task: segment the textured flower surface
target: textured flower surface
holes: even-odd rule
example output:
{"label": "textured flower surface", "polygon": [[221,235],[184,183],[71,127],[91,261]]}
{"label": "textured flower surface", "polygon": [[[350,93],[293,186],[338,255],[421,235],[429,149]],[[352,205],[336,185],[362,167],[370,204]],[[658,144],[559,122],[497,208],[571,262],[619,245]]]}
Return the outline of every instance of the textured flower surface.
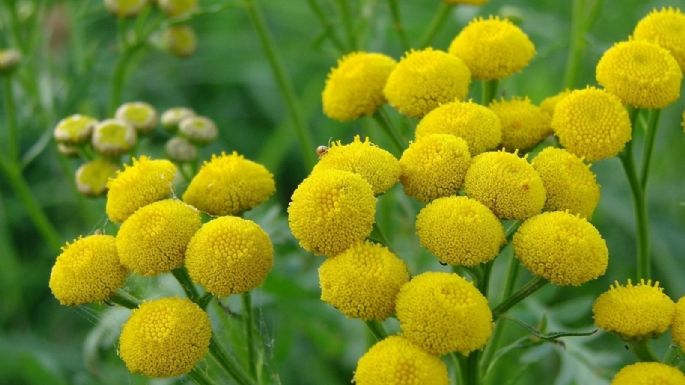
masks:
{"label": "textured flower surface", "polygon": [[106,207],[107,216],[114,222],[120,223],[125,220],[139,208],[159,200],[165,199],[171,195],[173,181],[177,171],[176,165],[167,160],[153,160],[146,156],[142,156],[137,159],[133,158],[132,165],[128,165],[113,178],[109,180]]}
{"label": "textured flower surface", "polygon": [[608,250],[605,241],[595,227],[583,218],[564,212],[557,211],[540,214],[529,219],[521,225],[513,238],[513,243],[515,254],[522,264],[535,274],[544,278],[557,285],[570,285],[577,286],[603,275],[606,270],[608,262]]}
{"label": "textured flower surface", "polygon": [[400,287],[409,280],[409,273],[405,263],[385,246],[367,241],[357,244],[337,255],[326,260],[319,269],[319,275],[321,290],[321,299],[335,307],[348,317],[366,320],[377,320],[381,321],[392,315],[395,309],[395,299]]}
{"label": "textured flower surface", "polygon": [[546,196],[542,181],[536,170],[524,159],[515,154],[500,151],[482,153],[474,158],[471,165],[466,174],[464,182],[464,188],[466,195],[481,202],[500,218],[509,219],[524,219],[540,213],[545,203]]}
{"label": "textured flower surface", "polygon": [[611,385],[685,385],[685,376],[681,371],[674,367],[657,362],[640,362],[623,367],[612,380]]}
{"label": "textured flower surface", "polygon": [[541,110],[546,113],[551,117],[554,115],[554,112],[558,103],[570,94],[571,90],[563,90],[557,94],[546,98],[539,105]]}
{"label": "textured flower surface", "polygon": [[500,79],[507,77],[525,68],[535,55],[535,47],[526,34],[518,27],[510,21],[496,16],[491,16],[487,19],[477,18],[471,21],[455,38],[450,45],[449,52],[463,60],[471,71],[475,79],[487,80]]}
{"label": "textured flower surface", "polygon": [[378,195],[383,193],[392,187],[398,182],[400,174],[400,166],[398,160],[391,154],[387,151],[375,145],[367,138],[363,142],[357,134],[352,143],[343,145],[339,141],[334,143],[320,159],[314,168],[313,172],[332,169],[347,171],[359,174],[372,186],[374,194]]}
{"label": "textured flower surface", "polygon": [[396,311],[403,336],[430,353],[441,355],[456,351],[465,355],[484,346],[492,332],[492,314],[486,299],[473,284],[456,274],[440,272],[426,272],[415,277],[401,288],[396,304]]}
{"label": "textured flower surface", "polygon": [[209,316],[199,306],[187,299],[175,298],[164,298],[143,303],[139,308],[134,310],[128,320],[124,325],[119,339],[119,354],[131,373],[138,373],[152,377],[169,377],[178,376],[189,372],[207,353],[212,332]]}
{"label": "textured flower surface", "polygon": [[465,197],[447,197],[434,200],[419,212],[416,221],[416,228],[418,237],[421,244],[438,257],[441,262],[453,265],[474,266],[480,263],[489,261],[496,257],[505,241],[505,234],[501,223],[495,215],[483,204],[473,199]]}
{"label": "textured flower surface", "polygon": [[118,289],[122,286],[128,273],[126,269],[120,264],[116,249],[114,237],[107,235],[93,235],[84,238],[80,238],[71,243],[67,243],[62,249],[61,253],[57,258],[51,272],[49,286],[53,294],[61,304],[71,306],[106,300]]}
{"label": "textured flower surface", "polygon": [[665,7],[659,10],[654,10],[638,22],[633,33],[633,38],[637,40],[645,40],[653,42],[670,51],[670,52],[678,62],[682,71],[685,72],[685,39],[682,38],[685,34],[685,14],[680,9],[671,7]]}
{"label": "textured flower surface", "polygon": [[579,157],[591,162],[615,156],[622,151],[626,143],[630,141],[632,132],[630,120],[627,110],[616,96],[606,91],[591,87],[585,89],[573,91],[557,104],[551,123],[552,127],[562,146]]}
{"label": "textured flower surface", "polygon": [[607,291],[599,296],[592,307],[595,323],[599,328],[616,333],[627,339],[643,339],[653,337],[666,331],[672,322],[676,307],[673,301],[664,293],[658,282],[642,281],[634,286],[630,280],[624,287],[617,282]]}
{"label": "textured flower surface", "polygon": [[191,278],[217,297],[223,297],[248,291],[261,285],[273,266],[273,245],[268,235],[255,223],[249,220],[231,216],[226,216],[215,219],[203,225],[193,237],[188,245],[186,255],[186,267]]}
{"label": "textured flower surface", "polygon": [[633,40],[617,43],[603,54],[596,67],[596,79],[606,89],[617,96],[626,104],[640,108],[663,108],[677,100],[680,94],[682,73],[678,63],[668,50],[656,44],[643,40]]}
{"label": "textured flower surface", "polygon": [[343,251],[354,244],[365,239],[371,232],[375,221],[376,201],[370,184],[359,175],[348,171],[332,170],[327,170],[314,173],[304,180],[293,193],[288,209],[288,220],[290,229],[293,235],[304,249],[318,255],[333,256]]}
{"label": "textured flower surface", "polygon": [[155,109],[150,104],[143,102],[130,102],[122,105],[118,108],[115,115],[116,119],[124,121],[135,128],[139,134],[145,134],[150,132],[155,129],[158,123],[158,115]]}
{"label": "textured flower surface", "polygon": [[186,249],[190,240],[202,224],[200,214],[198,210],[178,200],[168,199],[152,203],[139,209],[124,221],[119,230],[116,237],[117,250],[121,263],[133,272],[141,275],[150,276],[173,270],[183,266]]}
{"label": "textured flower surface", "polygon": [[507,100],[499,100],[492,103],[490,107],[497,115],[501,121],[502,135],[502,139],[501,143],[504,148],[510,151],[519,150],[524,151],[532,148],[552,133],[550,122],[550,116],[539,107],[535,105],[527,98],[515,98]]}
{"label": "textured flower surface", "polygon": [[410,144],[408,148],[404,151],[399,161],[401,168],[400,180],[406,194],[426,203],[436,198],[456,194],[462,185],[467,170],[471,162],[468,146],[465,140],[448,134],[432,134],[421,138]]}
{"label": "textured flower surface", "polygon": [[204,163],[201,169],[191,181],[183,196],[183,201],[213,216],[234,215],[253,208],[265,201],[275,192],[275,183],[272,174],[262,165],[246,159],[234,151],[231,155],[223,154],[219,156],[213,155],[211,160]]}
{"label": "textured flower surface", "polygon": [[408,52],[391,73],[384,88],[384,94],[390,104],[403,114],[412,117],[421,117],[437,107],[441,104],[464,99],[468,92],[471,74],[465,63],[460,59],[441,51],[428,48],[423,50]]}
{"label": "textured flower surface", "polygon": [[358,385],[447,385],[449,381],[447,367],[439,358],[424,351],[405,338],[398,336],[391,336],[375,344],[362,356],[358,362],[353,381]]}
{"label": "textured flower surface", "polygon": [[672,327],[672,337],[674,342],[679,345],[680,349],[685,349],[685,297],[682,297],[676,304],[674,317]]}
{"label": "textured flower surface", "polygon": [[341,121],[349,121],[367,115],[373,114],[385,101],[383,91],[388,77],[397,64],[395,60],[384,54],[364,52],[355,52],[345,56],[338,61],[337,66],[330,71],[322,95],[323,111],[329,118]]}
{"label": "textured flower surface", "polygon": [[103,194],[106,190],[108,180],[115,175],[118,169],[118,166],[105,159],[95,159],[81,165],[77,170],[75,176],[76,187],[80,193],[92,196],[98,196]]}
{"label": "textured flower surface", "polygon": [[79,144],[89,140],[93,130],[97,123],[96,119],[92,117],[84,115],[76,114],[62,119],[55,127],[53,135],[57,142],[67,144]]}
{"label": "textured flower surface", "polygon": [[540,176],[546,192],[545,211],[568,211],[573,214],[578,214],[586,218],[591,218],[600,198],[600,187],[597,182],[595,174],[590,170],[590,166],[585,164],[582,160],[572,153],[563,149],[548,147],[538,154],[531,163]]}
{"label": "textured flower surface", "polygon": [[486,151],[495,149],[500,143],[502,139],[502,126],[499,118],[491,109],[470,101],[462,102],[458,101],[444,104],[428,113],[417,125],[415,134],[417,139],[433,134],[450,134],[463,139],[467,142],[470,154],[474,156]]}

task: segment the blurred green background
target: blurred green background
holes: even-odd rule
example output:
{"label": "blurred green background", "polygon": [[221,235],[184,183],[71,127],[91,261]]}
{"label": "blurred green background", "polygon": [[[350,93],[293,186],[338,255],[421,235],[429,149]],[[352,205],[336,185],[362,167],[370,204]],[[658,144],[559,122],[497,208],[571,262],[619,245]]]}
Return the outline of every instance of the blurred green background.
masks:
{"label": "blurred green background", "polygon": [[[151,48],[136,56],[124,93],[125,101],[144,100],[161,109],[184,104],[215,120],[221,129],[220,140],[202,152],[203,159],[216,152],[236,150],[266,165],[277,178],[278,192],[268,203],[246,214],[270,232],[276,248],[276,265],[264,286],[254,294],[259,325],[265,336],[268,367],[279,373],[281,384],[349,384],[356,361],[372,340],[363,323],[347,319],[318,299],[317,267],[321,260],[300,250],[288,231],[285,211],[291,192],[307,173],[289,116],[257,36],[240,1],[199,1],[205,7],[229,5],[220,12],[199,16],[192,21],[199,37],[199,51],[185,61]],[[72,175],[79,163],[59,156],[51,139],[52,128],[61,117],[80,111],[104,119],[112,70],[116,59],[116,19],[105,11],[101,1],[6,0],[0,7],[0,46],[16,47],[15,35],[24,41],[24,63],[17,73],[15,89],[22,152],[37,155],[23,168],[23,175],[64,242],[105,227],[104,200],[85,198],[76,193]],[[0,384],[160,384],[185,383],[184,379],[152,380],[129,374],[116,354],[117,332],[129,312],[104,305],[75,308],[60,307],[47,288],[49,270],[57,253],[37,232],[5,177],[0,182]],[[608,242],[611,263],[605,277],[579,288],[546,287],[512,311],[512,315],[534,326],[544,319],[549,331],[592,331],[591,302],[615,280],[625,281],[634,272],[634,221],[628,186],[617,158],[594,164],[603,195],[593,221]],[[321,112],[320,94],[328,71],[340,57],[305,0],[257,2],[264,13],[316,144],[326,144],[332,139],[349,141],[357,132],[383,145],[388,142],[370,118],[343,125],[326,119]],[[684,296],[685,246],[685,137],[679,123],[685,103],[682,99],[664,111],[656,143],[649,192],[649,210],[652,223],[654,273],[673,299]],[[529,67],[500,84],[503,95],[528,95],[535,103],[561,90],[569,42],[571,0],[491,0],[485,7],[456,7],[433,45],[444,50],[463,24],[476,15],[515,14],[539,51]],[[488,384],[606,384],[620,366],[633,360],[619,339],[600,332],[590,337],[566,338],[563,344],[544,344],[525,350],[516,350],[503,357]],[[652,8],[669,5],[685,8],[683,0],[606,0],[588,36],[577,87],[594,83],[594,66],[602,52],[615,42],[627,38],[636,22]],[[413,228],[419,205],[403,195],[399,185],[379,200],[378,220],[395,251],[409,263],[413,274],[427,270],[448,270],[419,247]],[[348,0],[361,49],[385,52],[398,59],[402,54],[386,0]],[[439,0],[401,1],[400,8],[410,39],[417,41],[439,6]],[[161,277],[152,281],[130,280],[137,293],[151,298],[181,292],[172,279]],[[232,348],[240,357],[247,347],[238,335],[238,324],[217,324],[233,340]],[[336,32],[343,28],[333,0],[317,0]],[[509,256],[508,252],[495,263],[493,283],[501,283]],[[163,134],[151,138],[143,151],[161,156]],[[527,334],[526,330],[508,322],[505,336],[509,342]],[[18,7],[18,35],[13,34],[9,6]],[[406,121],[403,126],[408,137],[416,121]],[[668,335],[659,339],[659,353],[668,345]],[[34,87],[40,97],[23,92],[25,86]],[[210,367],[212,377],[222,378]],[[226,306],[238,307],[231,299]]]}

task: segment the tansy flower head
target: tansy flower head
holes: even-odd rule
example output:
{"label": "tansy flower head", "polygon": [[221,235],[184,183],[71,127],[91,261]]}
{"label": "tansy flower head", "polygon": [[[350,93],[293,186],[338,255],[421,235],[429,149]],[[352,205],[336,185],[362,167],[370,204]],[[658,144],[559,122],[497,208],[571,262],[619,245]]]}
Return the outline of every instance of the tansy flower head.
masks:
{"label": "tansy flower head", "polygon": [[198,46],[196,33],[192,27],[188,25],[175,25],[165,29],[164,34],[164,40],[166,48],[171,54],[181,58],[185,58],[194,54],[197,50],[197,46]]}
{"label": "tansy flower head", "polygon": [[196,10],[198,1],[196,0],[157,0],[159,7],[167,16],[171,17],[175,17],[184,16]]}
{"label": "tansy flower head", "polygon": [[476,156],[466,174],[464,182],[464,188],[466,195],[481,202],[500,218],[509,219],[524,219],[540,213],[545,203],[546,196],[542,181],[536,170],[524,159],[515,154],[500,151],[498,152],[486,152]]}
{"label": "tansy flower head", "polygon": [[104,3],[107,10],[114,15],[120,17],[134,17],[138,15],[144,7],[148,5],[148,0],[104,0]]}
{"label": "tansy flower head", "polygon": [[144,303],[134,310],[128,320],[124,325],[119,339],[119,355],[126,365],[130,372],[152,377],[169,377],[178,376],[189,372],[207,353],[212,332],[209,316],[199,306],[187,299],[175,298],[164,298]]}
{"label": "tansy flower head", "polygon": [[504,231],[502,225],[495,215],[483,204],[473,199],[465,197],[447,197],[434,200],[419,212],[416,221],[416,229],[420,243],[443,262],[453,265],[474,266],[480,263],[489,261],[496,257],[505,241]]}
{"label": "tansy flower head", "polygon": [[114,178],[110,179],[107,186],[109,190],[107,195],[106,210],[108,216],[113,222],[121,223],[138,209],[151,203],[171,196],[173,180],[177,171],[176,165],[167,160],[153,160],[146,156],[142,156],[137,159],[133,159],[131,166],[126,165],[124,170],[118,172]]}
{"label": "tansy flower head", "polygon": [[625,287],[616,282],[609,290],[598,297],[593,306],[593,312],[595,323],[598,327],[617,334],[626,339],[635,339],[639,340],[654,337],[666,331],[672,322],[675,311],[675,304],[663,291],[658,282],[642,281],[634,286],[630,280]]}
{"label": "tansy flower head", "polygon": [[462,185],[466,171],[470,165],[471,159],[466,141],[460,138],[447,134],[434,134],[422,137],[414,142],[404,151],[400,160],[401,172],[400,180],[404,188],[405,193],[423,202],[427,202],[436,198],[456,194]]}
{"label": "tansy flower head", "polygon": [[528,37],[522,30],[507,19],[503,19],[496,16],[491,16],[487,19],[477,18],[473,20],[455,37],[449,48],[450,54],[455,55],[463,60],[471,71],[475,79],[489,80],[505,78],[526,67],[535,54],[535,47]]}
{"label": "tansy flower head", "polygon": [[463,61],[442,51],[427,48],[423,50],[408,52],[391,73],[384,88],[384,94],[390,104],[403,114],[412,117],[420,117],[426,114],[443,103],[464,99],[467,95],[471,76],[470,71]]}
{"label": "tansy flower head", "polygon": [[502,129],[499,117],[490,108],[471,102],[473,101],[461,102],[457,101],[441,105],[430,112],[418,123],[415,134],[417,139],[432,134],[450,134],[463,139],[467,142],[471,155],[476,155],[496,148],[502,140]]}
{"label": "tansy flower head", "polygon": [[263,282],[273,265],[273,248],[270,238],[257,224],[249,220],[231,216],[226,216],[215,219],[203,225],[201,229],[197,232],[188,245],[186,256],[186,265],[189,274],[194,281],[202,285],[211,293],[218,297],[224,297],[234,294],[246,292],[259,286]]}
{"label": "tansy flower head", "polygon": [[487,300],[472,283],[454,273],[434,272],[426,272],[415,277],[401,288],[396,304],[396,312],[403,336],[432,354],[443,355],[454,351],[467,355],[472,351],[480,349],[488,340],[492,332],[492,316]]}
{"label": "tansy flower head", "polygon": [[121,226],[116,237],[116,245],[121,263],[134,272],[141,275],[150,276],[173,270],[183,265],[187,244],[202,224],[200,214],[196,209],[178,200],[168,199],[152,203],[139,209],[125,220]]}
{"label": "tansy flower head", "polygon": [[645,40],[653,42],[670,51],[672,55],[678,62],[682,71],[685,72],[685,41],[682,36],[685,35],[685,15],[680,9],[671,7],[665,7],[660,10],[654,10],[638,22],[633,33],[633,38],[637,40]]}
{"label": "tansy flower head", "polygon": [[532,103],[528,98],[515,98],[508,100],[499,100],[492,103],[490,107],[497,115],[501,121],[502,133],[502,147],[510,151],[519,150],[524,151],[532,148],[540,142],[552,132],[550,124],[550,116]]}
{"label": "tansy flower head", "polygon": [[165,145],[165,149],[167,154],[171,160],[182,163],[187,162],[191,162],[197,158],[197,149],[195,145],[190,142],[186,139],[181,137],[173,137],[169,139]]}
{"label": "tansy flower head", "polygon": [[383,90],[387,79],[397,63],[394,59],[383,54],[364,52],[355,52],[347,55],[339,60],[337,66],[330,71],[322,95],[323,108],[324,112],[329,118],[341,121],[349,121],[367,115],[372,115],[385,101]]}
{"label": "tansy flower head", "polygon": [[137,138],[136,128],[121,120],[115,119],[109,119],[99,123],[94,127],[92,137],[92,144],[96,151],[109,156],[118,156],[131,150],[136,142]]}
{"label": "tansy flower head", "polygon": [[138,133],[143,134],[147,134],[154,130],[158,123],[158,115],[155,109],[150,104],[143,102],[129,102],[131,103],[126,103],[120,106],[116,111],[115,118],[126,122],[135,128]]}
{"label": "tansy flower head", "polygon": [[591,162],[615,156],[623,149],[625,144],[631,139],[631,124],[627,110],[616,96],[600,89],[589,87],[585,89],[573,91],[559,102],[555,109],[551,124],[554,131],[558,137],[561,145],[577,156],[582,157]]}
{"label": "tansy flower head", "polygon": [[531,163],[540,176],[546,192],[545,211],[568,211],[586,218],[591,218],[600,198],[600,188],[596,181],[596,176],[582,160],[567,150],[549,147],[538,154]]}
{"label": "tansy flower head", "polygon": [[61,304],[71,306],[107,300],[114,292],[122,286],[127,275],[127,270],[120,264],[116,249],[114,237],[107,235],[94,235],[77,239],[72,243],[68,243],[62,248],[62,252],[57,258],[51,272],[49,286],[53,294]]}
{"label": "tansy flower head", "polygon": [[540,214],[529,219],[522,224],[513,238],[514,251],[520,262],[536,275],[540,276],[557,285],[569,285],[578,286],[603,274],[606,270],[608,262],[608,250],[605,242],[596,228],[585,219],[565,212],[558,211]]}
{"label": "tansy flower head", "polygon": [[358,385],[447,385],[449,381],[447,369],[444,363],[438,358],[424,351],[402,336],[391,336],[375,344],[359,359],[353,381]]}
{"label": "tansy flower head", "polygon": [[219,156],[213,155],[211,160],[204,163],[200,170],[191,181],[183,196],[184,201],[211,215],[217,216],[238,214],[242,212],[253,208],[265,201],[275,192],[275,183],[272,174],[262,165],[246,159],[234,151],[230,156],[224,153]]}
{"label": "tansy flower head", "polygon": [[96,119],[85,115],[76,114],[62,119],[55,127],[53,135],[56,141],[60,143],[71,144],[78,144],[86,142],[90,138],[95,125],[98,123]]}
{"label": "tansy flower head", "polygon": [[398,161],[392,154],[370,142],[367,137],[363,142],[357,134],[352,143],[343,145],[339,142],[334,143],[320,158],[313,170],[313,172],[324,170],[334,169],[353,172],[359,174],[372,186],[374,194],[378,195],[383,193],[392,187],[398,182],[400,174],[400,166]]}
{"label": "tansy flower head", "polygon": [[551,117],[554,115],[554,112],[558,103],[570,94],[571,90],[565,89],[557,94],[546,98],[540,103],[540,109]]}
{"label": "tansy flower head", "polygon": [[596,67],[596,79],[606,90],[616,95],[626,104],[639,108],[652,108],[659,109],[665,107],[678,99],[680,92],[682,73],[677,61],[669,51],[656,44],[643,40],[632,40],[630,41],[617,43],[603,54]]}
{"label": "tansy flower head", "polygon": [[657,362],[641,362],[623,367],[612,380],[611,385],[685,385],[685,376],[681,371],[674,367]]}
{"label": "tansy flower head", "polygon": [[384,246],[366,241],[356,244],[339,254],[326,260],[319,269],[319,275],[321,290],[321,299],[335,307],[348,317],[381,321],[392,315],[395,309],[395,299],[400,287],[410,279],[407,267],[401,259]]}
{"label": "tansy flower head", "polygon": [[78,168],[75,174],[75,178],[76,186],[79,192],[85,195],[94,196],[99,196],[105,193],[108,180],[115,175],[119,167],[107,160],[101,159],[97,159],[83,164]]}
{"label": "tansy flower head", "polygon": [[685,349],[685,297],[681,297],[679,301],[676,304],[675,309],[675,313],[672,326],[672,339],[681,349]]}
{"label": "tansy flower head", "polygon": [[184,107],[173,107],[163,112],[161,116],[161,123],[164,128],[171,132],[178,130],[181,121],[187,118],[195,116],[195,113],[192,109]]}
{"label": "tansy flower head", "polygon": [[180,121],[179,126],[179,133],[192,142],[200,145],[204,145],[212,142],[218,138],[218,129],[214,121],[206,117],[200,116],[190,116]]}
{"label": "tansy flower head", "polygon": [[312,174],[304,180],[293,193],[288,209],[288,220],[290,229],[293,235],[304,249],[318,255],[333,256],[345,250],[354,244],[365,239],[371,232],[375,220],[376,202],[371,185],[359,175],[351,172],[336,170],[324,170]]}

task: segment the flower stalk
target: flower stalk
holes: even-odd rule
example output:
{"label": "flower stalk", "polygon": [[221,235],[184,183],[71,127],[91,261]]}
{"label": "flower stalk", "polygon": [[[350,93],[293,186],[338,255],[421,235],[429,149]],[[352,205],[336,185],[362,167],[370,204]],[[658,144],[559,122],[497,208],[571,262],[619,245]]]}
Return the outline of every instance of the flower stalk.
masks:
{"label": "flower stalk", "polygon": [[520,302],[547,284],[549,282],[542,277],[536,276],[517,291],[510,296],[492,310],[493,316],[495,320],[501,315],[507,312],[512,307]]}
{"label": "flower stalk", "polygon": [[445,23],[448,17],[454,6],[441,2],[438,11],[436,12],[427,29],[420,41],[419,47],[424,48],[429,46],[432,44],[435,37]]}

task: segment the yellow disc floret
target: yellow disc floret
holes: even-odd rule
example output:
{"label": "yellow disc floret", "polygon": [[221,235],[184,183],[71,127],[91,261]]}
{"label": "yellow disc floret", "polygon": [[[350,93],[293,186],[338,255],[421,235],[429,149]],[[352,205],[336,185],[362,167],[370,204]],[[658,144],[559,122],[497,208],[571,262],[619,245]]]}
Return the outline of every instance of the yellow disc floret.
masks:
{"label": "yellow disc floret", "polygon": [[333,256],[343,251],[356,243],[365,239],[371,232],[375,221],[376,201],[370,184],[359,175],[348,171],[332,170],[322,170],[311,175],[303,181],[293,193],[288,209],[288,220],[291,232],[304,249],[318,255]]}
{"label": "yellow disc floret", "polygon": [[515,98],[508,100],[499,100],[492,103],[490,107],[497,115],[501,121],[502,133],[502,139],[501,143],[504,148],[510,151],[519,150],[524,151],[532,148],[552,133],[550,122],[550,116],[537,106],[536,106],[527,98]]}
{"label": "yellow disc floret", "polygon": [[591,218],[600,198],[600,187],[596,181],[596,177],[588,165],[575,155],[568,151],[563,149],[548,147],[538,154],[533,160],[531,164],[540,175],[546,192],[545,211],[568,211],[573,214],[578,214],[586,218]]}
{"label": "yellow disc floret", "polygon": [[505,78],[521,70],[528,65],[535,54],[535,47],[526,34],[518,27],[510,21],[496,16],[491,16],[487,19],[479,18],[472,20],[455,38],[448,49],[450,53],[462,59],[471,71],[475,79],[489,80]]}
{"label": "yellow disc floret", "polygon": [[153,160],[146,156],[142,156],[137,159],[133,158],[132,165],[126,165],[124,170],[118,172],[114,178],[110,179],[107,186],[109,190],[107,195],[106,210],[108,216],[113,222],[120,223],[125,220],[139,208],[170,196],[172,192],[172,186],[177,170],[176,166],[168,160]]}
{"label": "yellow disc floret", "polygon": [[412,117],[421,117],[437,107],[441,104],[463,99],[467,96],[471,75],[469,69],[463,61],[442,51],[427,48],[423,50],[408,52],[391,73],[384,89],[384,94],[390,104],[403,114]]}
{"label": "yellow disc floret", "polygon": [[127,275],[127,270],[120,264],[115,245],[115,238],[107,235],[94,235],[77,239],[72,243],[68,243],[62,248],[62,252],[57,258],[51,272],[49,286],[53,294],[61,304],[71,306],[107,300],[114,292],[122,286]]}
{"label": "yellow disc floret", "polygon": [[105,159],[96,159],[81,165],[77,170],[75,176],[75,183],[79,192],[85,195],[94,196],[99,196],[105,193],[108,180],[115,175],[118,169],[118,166]]}
{"label": "yellow disc floret", "polygon": [[630,280],[624,287],[617,282],[611,286],[609,290],[598,297],[593,306],[593,312],[595,323],[598,327],[617,334],[627,339],[634,339],[638,340],[655,337],[668,329],[672,322],[676,307],[674,303],[663,291],[658,282],[642,281],[634,286]]}
{"label": "yellow disc floret", "polygon": [[481,202],[500,218],[509,219],[524,219],[540,213],[544,206],[546,196],[542,181],[536,170],[524,159],[519,157],[515,154],[500,151],[482,153],[474,158],[471,165],[466,174],[464,182],[464,188],[466,195]]}
{"label": "yellow disc floret", "polygon": [[612,380],[611,385],[685,385],[685,375],[675,367],[657,362],[641,362],[623,367]]}
{"label": "yellow disc floret", "polygon": [[456,194],[462,185],[466,172],[469,167],[471,159],[466,141],[460,138],[447,134],[435,134],[422,137],[409,145],[400,158],[401,173],[400,180],[404,188],[405,193],[423,202],[427,202],[436,198]]}
{"label": "yellow disc floret", "polygon": [[143,303],[138,309],[133,310],[132,314],[123,327],[119,341],[119,355],[131,373],[138,373],[151,377],[169,377],[178,376],[189,372],[207,353],[212,333],[209,316],[196,304],[187,299],[175,298],[163,298]]}
{"label": "yellow disc floret", "polygon": [[681,297],[679,301],[676,303],[675,310],[672,327],[672,339],[681,349],[685,349],[685,297]]}
{"label": "yellow disc floret", "polygon": [[219,156],[213,155],[211,160],[204,163],[201,169],[191,181],[183,196],[184,201],[211,215],[217,216],[238,214],[242,212],[253,208],[265,201],[275,192],[275,183],[272,174],[262,165],[246,159],[234,151],[230,156],[223,153]]}
{"label": "yellow disc floret", "polygon": [[651,41],[670,51],[670,52],[679,63],[681,70],[685,72],[685,39],[682,38],[685,33],[685,14],[680,9],[671,7],[665,7],[660,10],[655,9],[637,23],[633,33],[633,38],[637,40],[644,40]]}
{"label": "yellow disc floret", "polygon": [[546,98],[539,105],[541,110],[546,113],[551,117],[554,115],[554,112],[558,103],[570,94],[571,90],[563,90],[557,94]]}
{"label": "yellow disc floret", "polygon": [[364,116],[373,114],[385,101],[383,91],[388,77],[397,64],[394,59],[384,54],[364,52],[355,52],[344,56],[338,61],[337,66],[330,71],[322,95],[323,111],[329,118],[341,121],[348,121]]}
{"label": "yellow disc floret", "polygon": [[600,89],[590,87],[585,89],[573,91],[557,104],[551,123],[553,130],[558,137],[561,145],[576,155],[588,161],[595,161],[615,156],[622,151],[626,143],[630,141],[632,132],[630,120],[627,110],[616,96]]}
{"label": "yellow disc floret", "polygon": [[398,182],[400,174],[400,166],[398,161],[392,154],[370,142],[368,137],[363,142],[357,134],[352,143],[342,145],[339,141],[334,143],[320,158],[313,170],[313,172],[332,169],[348,171],[359,174],[372,186],[374,194],[378,195],[383,193],[392,187]]}
{"label": "yellow disc floret", "polygon": [[502,225],[495,215],[483,204],[473,199],[465,197],[446,197],[434,200],[419,212],[416,221],[417,234],[421,244],[438,257],[441,262],[453,265],[474,266],[480,263],[489,261],[496,257],[505,241],[504,231]]}
{"label": "yellow disc floret", "polygon": [[178,200],[168,199],[152,203],[139,209],[124,221],[120,228],[116,237],[117,243],[117,249],[121,263],[134,272],[141,275],[150,276],[173,270],[183,265],[187,244],[201,225],[200,213],[194,208]]}
{"label": "yellow disc floret", "polygon": [[490,108],[471,102],[473,101],[462,102],[458,101],[444,104],[428,113],[417,125],[415,134],[417,139],[432,134],[450,134],[462,138],[467,142],[471,155],[476,155],[486,151],[495,149],[500,143],[502,139],[502,129],[499,117]]}
{"label": "yellow disc floret", "polygon": [[402,336],[391,336],[375,344],[359,359],[354,376],[354,383],[358,385],[449,385],[448,372],[444,363],[438,358],[424,351]]}
{"label": "yellow disc floret", "polygon": [[677,100],[680,94],[681,81],[683,76],[678,63],[670,52],[656,44],[643,40],[633,40],[617,43],[605,52],[598,63],[596,69],[596,79],[606,89],[617,96],[626,104],[639,108],[663,108]]}
{"label": "yellow disc floret", "polygon": [[202,285],[211,293],[218,297],[224,297],[234,294],[246,292],[259,286],[263,282],[273,265],[273,247],[269,236],[255,223],[249,220],[231,216],[226,216],[215,219],[203,225],[201,229],[197,232],[188,245],[186,256],[186,267],[191,278],[196,282]]}
{"label": "yellow disc floret", "polygon": [[521,226],[513,238],[514,251],[520,262],[536,275],[540,276],[557,285],[568,285],[577,286],[603,275],[606,270],[608,262],[608,251],[606,243],[597,229],[585,219],[568,213],[558,211],[540,214],[527,220]]}

